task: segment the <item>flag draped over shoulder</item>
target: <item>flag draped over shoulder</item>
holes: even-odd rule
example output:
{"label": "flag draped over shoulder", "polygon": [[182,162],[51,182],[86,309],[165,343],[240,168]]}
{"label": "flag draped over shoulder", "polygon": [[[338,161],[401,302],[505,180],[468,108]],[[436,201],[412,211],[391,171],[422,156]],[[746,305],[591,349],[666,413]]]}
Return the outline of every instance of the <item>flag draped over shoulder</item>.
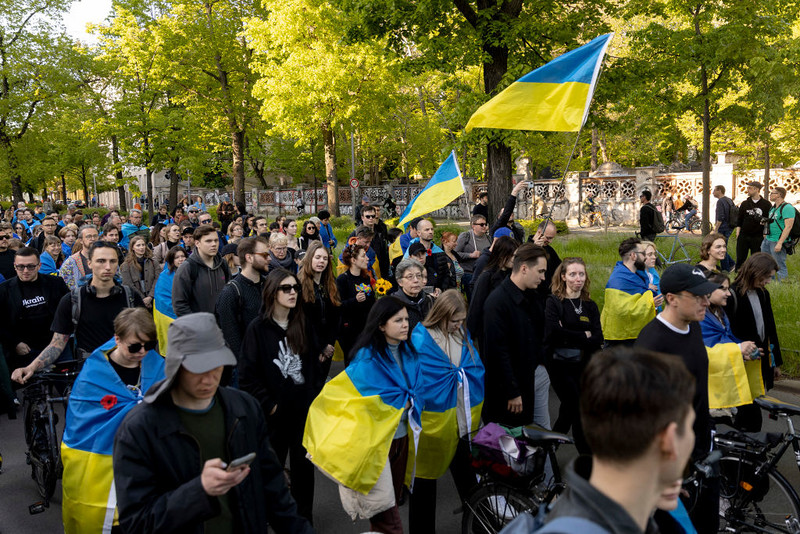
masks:
{"label": "flag draped over shoulder", "polygon": [[472,115],[466,127],[467,133],[473,128],[489,128],[546,131],[578,131],[585,123],[605,52],[614,34],[610,33],[598,37],[578,48],[568,52],[523,76],[482,106]]}
{"label": "flag draped over shoulder", "polygon": [[439,168],[434,175],[421,191],[412,199],[399,219],[398,226],[404,228],[412,220],[446,206],[455,199],[465,193],[461,172],[458,166],[454,150]]}
{"label": "flag draped over shoulder", "polygon": [[167,334],[169,326],[177,317],[173,309],[172,302],[172,285],[175,273],[170,271],[166,263],[164,268],[157,280],[154,293],[153,314],[157,332],[159,351],[162,355],[166,356],[167,338]]}
{"label": "flag draped over shoulder", "polygon": [[653,293],[649,288],[647,276],[644,272],[632,272],[619,260],[612,272],[605,289],[605,297],[603,309],[601,313],[601,323],[604,337],[608,340],[620,340],[635,339],[643,327],[649,323],[656,316]]}
{"label": "flag draped over shoulder", "polygon": [[[373,488],[386,464],[391,444],[407,402],[412,402],[408,412],[409,437],[419,436],[421,401],[416,393],[422,382],[417,356],[403,353],[404,373],[390,355],[377,355],[370,349],[361,349],[346,369],[327,383],[310,407],[306,422],[303,443],[311,460],[319,469],[347,488],[366,494]],[[407,482],[413,475],[414,457],[410,449]]]}
{"label": "flag draped over shoulder", "polygon": [[164,359],[154,351],[148,351],[141,364],[141,386],[135,391],[124,384],[107,359],[106,353],[116,346],[113,339],[91,353],[75,382],[70,396],[61,448],[61,455],[64,468],[62,483],[63,494],[62,517],[66,534],[108,533],[115,519],[116,495],[113,483],[112,450],[115,433],[127,413],[142,400],[144,392],[154,383],[164,378]]}
{"label": "flag draped over shoulder", "polygon": [[732,334],[727,316],[722,323],[711,311],[707,311],[704,320],[700,323],[709,361],[709,374],[708,379],[709,409],[721,409],[750,404],[757,397],[765,394],[760,360],[744,361],[739,345],[740,341]]}
{"label": "flag draped over shoulder", "polygon": [[484,397],[484,366],[469,336],[462,347],[460,364],[455,366],[420,322],[412,333],[412,343],[419,353],[423,384],[421,391],[424,398],[424,409],[421,416],[422,427],[417,454],[417,477],[435,480],[442,476],[449,467],[455,454],[459,438],[458,408],[459,385],[462,398],[461,407],[467,432],[475,431],[479,426]]}

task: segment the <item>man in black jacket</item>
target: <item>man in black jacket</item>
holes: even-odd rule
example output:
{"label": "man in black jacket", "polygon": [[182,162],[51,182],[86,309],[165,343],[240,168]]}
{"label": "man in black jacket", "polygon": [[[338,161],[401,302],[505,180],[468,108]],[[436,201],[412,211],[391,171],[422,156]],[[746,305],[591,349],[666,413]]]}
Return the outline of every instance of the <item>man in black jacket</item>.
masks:
{"label": "man in black jacket", "polygon": [[764,225],[762,220],[768,217],[771,207],[771,203],[760,195],[762,184],[756,181],[747,183],[747,191],[748,197],[740,204],[737,225],[736,266],[737,272],[749,255],[760,251],[764,233]]}
{"label": "man in black jacket", "polygon": [[[257,401],[245,392],[218,386],[224,365],[236,365],[236,359],[226,345],[212,313],[198,313],[179,317],[170,325],[165,370],[166,378],[148,391],[143,402],[128,414],[116,434],[113,461],[120,524],[125,533],[169,532],[174,533],[227,532],[248,533],[265,533],[268,525],[279,534],[310,534],[314,532],[310,524],[298,515],[286,485],[283,469],[270,445],[264,416]],[[239,466],[234,461],[255,452],[254,458]]]}
{"label": "man in black jacket", "polygon": [[526,292],[537,288],[544,279],[547,265],[544,249],[531,243],[526,243],[518,248],[514,256],[512,272],[488,297],[484,309],[484,349],[483,359],[486,370],[486,384],[483,417],[486,422],[495,422],[511,426],[527,425],[533,422],[535,397],[535,369],[542,359],[541,354],[543,319],[538,306],[526,297]]}
{"label": "man in black jacket", "polygon": [[655,227],[656,209],[651,202],[652,194],[649,190],[643,190],[640,196],[640,201],[641,205],[640,212],[640,234],[643,240],[653,242],[658,233]]}

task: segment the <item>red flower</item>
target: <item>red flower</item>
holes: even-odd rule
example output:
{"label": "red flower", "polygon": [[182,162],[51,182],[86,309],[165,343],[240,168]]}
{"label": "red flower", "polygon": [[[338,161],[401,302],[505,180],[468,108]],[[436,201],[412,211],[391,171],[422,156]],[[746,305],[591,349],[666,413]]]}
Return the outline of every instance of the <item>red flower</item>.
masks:
{"label": "red flower", "polygon": [[104,409],[109,410],[116,405],[118,400],[115,395],[105,395],[100,401],[100,403]]}

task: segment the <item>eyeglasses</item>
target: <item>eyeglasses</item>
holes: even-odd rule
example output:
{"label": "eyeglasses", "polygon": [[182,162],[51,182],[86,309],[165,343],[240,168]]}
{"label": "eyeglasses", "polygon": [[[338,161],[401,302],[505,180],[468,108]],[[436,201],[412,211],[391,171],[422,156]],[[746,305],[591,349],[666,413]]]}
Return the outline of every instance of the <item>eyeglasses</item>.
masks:
{"label": "eyeglasses", "polygon": [[266,260],[269,259],[269,252],[253,252],[254,255],[262,256],[261,257]]}
{"label": "eyeglasses", "polygon": [[376,217],[376,215],[366,215],[366,214],[362,216],[366,219],[375,219]]}
{"label": "eyeglasses", "polygon": [[302,286],[299,284],[287,284],[278,286],[278,290],[279,290],[285,294],[289,294],[293,291],[298,293],[302,290]]}
{"label": "eyeglasses", "polygon": [[144,343],[139,343],[139,342],[127,345],[127,348],[130,353],[136,353],[140,352],[143,348],[147,351],[154,350],[157,346],[157,341],[148,341]]}
{"label": "eyeglasses", "polygon": [[285,252],[287,251],[287,247],[273,247],[273,250],[276,252]]}
{"label": "eyeglasses", "polygon": [[424,275],[420,274],[410,274],[402,277],[403,279],[411,281],[416,280],[422,280]]}
{"label": "eyeglasses", "polygon": [[21,272],[26,270],[30,271],[34,271],[37,267],[40,264],[36,263],[38,264],[15,264],[14,266],[15,270],[19,271]]}
{"label": "eyeglasses", "polygon": [[487,223],[485,222],[481,223],[473,223],[474,226],[479,226],[483,227],[487,226]]}
{"label": "eyeglasses", "polygon": [[202,219],[204,220],[200,220],[198,221],[202,224],[210,224],[212,221],[212,219]]}

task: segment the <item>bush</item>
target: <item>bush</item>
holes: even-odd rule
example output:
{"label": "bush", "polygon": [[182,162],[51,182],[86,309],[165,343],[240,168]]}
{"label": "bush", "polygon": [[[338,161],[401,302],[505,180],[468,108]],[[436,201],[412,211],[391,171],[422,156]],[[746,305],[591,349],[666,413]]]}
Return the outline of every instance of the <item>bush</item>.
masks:
{"label": "bush", "polygon": [[[533,235],[538,227],[545,219],[537,218],[539,219],[515,219],[525,230],[527,235]],[[558,234],[563,235],[569,234],[569,229],[565,221],[554,220],[553,222],[557,229]]]}

